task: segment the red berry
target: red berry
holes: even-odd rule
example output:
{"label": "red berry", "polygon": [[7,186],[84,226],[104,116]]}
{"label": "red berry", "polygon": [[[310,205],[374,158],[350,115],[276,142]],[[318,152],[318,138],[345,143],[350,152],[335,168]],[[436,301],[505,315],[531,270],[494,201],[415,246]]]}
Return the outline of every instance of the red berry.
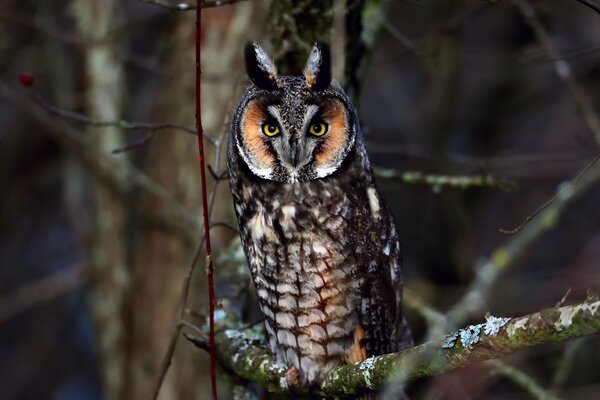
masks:
{"label": "red berry", "polygon": [[23,73],[19,76],[19,80],[22,85],[28,87],[32,87],[34,83],[34,76],[28,73]]}

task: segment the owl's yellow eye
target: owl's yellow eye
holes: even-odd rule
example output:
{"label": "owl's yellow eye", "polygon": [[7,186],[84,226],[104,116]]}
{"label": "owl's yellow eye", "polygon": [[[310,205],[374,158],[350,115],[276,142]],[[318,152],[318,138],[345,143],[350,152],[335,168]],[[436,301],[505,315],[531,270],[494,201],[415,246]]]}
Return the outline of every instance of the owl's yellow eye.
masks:
{"label": "owl's yellow eye", "polygon": [[326,123],[320,122],[322,123],[314,123],[310,125],[309,129],[309,133],[315,136],[320,136],[324,135],[327,131],[328,127]]}
{"label": "owl's yellow eye", "polygon": [[269,123],[264,123],[261,127],[263,133],[267,136],[272,137],[278,134],[280,131],[279,127],[275,124]]}

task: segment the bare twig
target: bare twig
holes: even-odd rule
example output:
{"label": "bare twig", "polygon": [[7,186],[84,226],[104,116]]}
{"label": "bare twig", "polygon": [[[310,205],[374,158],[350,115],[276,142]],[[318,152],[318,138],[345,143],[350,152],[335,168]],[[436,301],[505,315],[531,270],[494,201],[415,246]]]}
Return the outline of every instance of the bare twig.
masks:
{"label": "bare twig", "polygon": [[598,144],[600,144],[600,121],[595,112],[589,97],[584,89],[574,77],[570,66],[566,60],[562,58],[550,38],[550,36],[540,21],[534,8],[528,0],[512,0],[513,4],[517,7],[534,33],[537,38],[553,61],[556,72],[560,79],[566,84],[581,112],[584,120],[590,131]]}
{"label": "bare twig", "polygon": [[[138,0],[145,3],[151,4],[173,11],[189,11],[196,10],[197,5],[195,5],[183,2],[176,2],[165,0]],[[212,8],[221,6],[234,4],[246,0],[202,0],[200,8]]]}
{"label": "bare twig", "polygon": [[119,154],[133,150],[143,146],[147,143],[149,142],[153,135],[153,131],[148,131],[142,138],[126,146],[115,149],[110,152],[113,154]]}
{"label": "bare twig", "polygon": [[417,295],[412,290],[405,289],[403,295],[403,305],[419,313],[423,317],[430,327],[433,326],[437,326],[444,327],[446,323],[446,316],[440,312],[431,307],[427,304]]}
{"label": "bare twig", "polygon": [[[540,213],[539,217],[532,220],[519,231],[507,244],[496,249],[492,254],[477,270],[475,279],[461,299],[455,304],[447,314],[450,323],[459,324],[481,311],[490,288],[500,274],[514,263],[518,258],[525,251],[546,232],[554,227],[564,209],[593,186],[600,180],[600,163],[593,163],[588,170],[569,186],[568,190],[563,191]],[[430,337],[439,336],[440,332],[431,332]]]}
{"label": "bare twig", "polygon": [[0,79],[0,94],[15,105],[18,109],[45,127],[48,134],[77,160],[83,164],[90,174],[119,194],[123,199],[139,204],[140,193],[148,194],[155,197],[168,207],[169,211],[165,214],[153,212],[144,207],[138,207],[134,210],[146,220],[158,226],[176,233],[187,241],[195,241],[200,228],[197,218],[188,211],[162,187],[133,165],[125,160],[113,157],[100,151],[85,136],[72,127],[49,116],[47,111],[36,102],[12,89]]}
{"label": "bare twig", "polygon": [[185,338],[197,347],[208,352],[210,347],[207,340],[205,338],[201,338],[184,332],[183,334]]}
{"label": "bare twig", "polygon": [[[191,127],[178,124],[168,123],[159,123],[159,124],[144,122],[130,122],[125,120],[111,121],[96,120],[83,114],[61,108],[54,105],[40,93],[36,91],[34,98],[38,104],[50,114],[74,121],[80,122],[93,127],[117,127],[124,130],[147,130],[151,132],[170,129],[182,131],[193,135],[197,135],[197,130]],[[205,134],[206,139],[215,144],[215,139],[210,136]]]}
{"label": "bare twig", "polygon": [[239,233],[239,229],[234,225],[230,223],[223,221],[213,221],[211,224],[211,228],[214,227],[221,227],[226,228],[233,231],[237,233]]}
{"label": "bare twig", "polygon": [[566,345],[562,352],[561,358],[558,362],[551,382],[551,387],[556,389],[563,386],[572,370],[573,365],[576,363],[576,357],[578,352],[583,346],[585,339],[579,339],[573,341]]}
{"label": "bare twig", "polygon": [[590,8],[600,14],[600,4],[597,3],[591,0],[577,0],[577,1],[586,6]]}
{"label": "bare twig", "polygon": [[556,194],[528,216],[526,218],[520,225],[513,229],[509,230],[503,229],[499,229],[500,232],[508,235],[512,235],[518,232],[528,223],[536,216],[545,209],[567,190],[571,190],[571,186],[576,182],[595,164],[600,160],[600,155],[599,155],[589,163],[570,181],[562,186],[562,187]]}
{"label": "bare twig", "polygon": [[0,324],[21,313],[37,305],[46,303],[58,298],[80,287],[83,283],[82,269],[81,266],[75,266],[55,273],[23,286],[6,295],[0,297]]}
{"label": "bare twig", "polygon": [[540,400],[559,400],[559,398],[553,395],[543,388],[532,378],[520,370],[504,363],[498,360],[488,360],[486,363],[493,371],[505,377],[509,380],[532,396],[534,398]]}
{"label": "bare twig", "polygon": [[201,109],[201,57],[202,21],[202,0],[197,0],[196,21],[196,34],[195,43],[196,63],[195,70],[196,80],[195,84],[196,94],[196,127],[198,134],[199,164],[201,179],[203,220],[204,224],[204,239],[207,264],[209,307],[209,337],[210,369],[212,396],[213,400],[217,400],[216,361],[214,314],[215,310],[216,298],[214,284],[214,269],[212,259],[212,250],[210,233],[209,212],[209,206],[207,193],[205,159],[204,152],[203,133]]}

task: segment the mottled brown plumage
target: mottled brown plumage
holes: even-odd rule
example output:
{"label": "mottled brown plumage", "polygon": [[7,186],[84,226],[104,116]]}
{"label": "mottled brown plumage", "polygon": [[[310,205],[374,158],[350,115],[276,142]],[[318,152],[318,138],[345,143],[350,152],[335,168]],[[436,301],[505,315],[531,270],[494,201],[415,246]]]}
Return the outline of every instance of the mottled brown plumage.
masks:
{"label": "mottled brown plumage", "polygon": [[410,344],[410,336],[402,315],[401,252],[393,219],[377,188],[368,159],[356,113],[348,97],[335,82],[331,82],[329,51],[316,44],[305,68],[305,77],[277,76],[272,62],[258,46],[250,43],[246,49],[247,70],[252,81],[234,114],[229,140],[228,161],[231,188],[243,244],[265,321],[270,347],[279,362],[297,368],[304,383],[318,384],[333,367],[362,360],[370,356],[396,351]]}

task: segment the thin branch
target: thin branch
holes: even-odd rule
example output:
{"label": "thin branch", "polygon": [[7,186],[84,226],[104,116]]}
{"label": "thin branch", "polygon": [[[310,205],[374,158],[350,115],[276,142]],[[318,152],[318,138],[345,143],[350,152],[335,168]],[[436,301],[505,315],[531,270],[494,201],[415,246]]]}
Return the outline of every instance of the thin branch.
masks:
{"label": "thin branch", "polygon": [[[138,0],[145,3],[151,4],[173,11],[189,11],[196,10],[197,5],[195,5],[183,2],[174,2],[166,0]],[[246,0],[202,0],[201,3],[201,8],[212,8],[226,5],[230,5]]]}
{"label": "thin branch", "polygon": [[405,288],[403,292],[403,306],[407,307],[417,312],[423,317],[430,327],[435,326],[443,327],[447,324],[447,319],[445,315],[431,307],[427,304],[417,295],[412,291],[407,288]]}
{"label": "thin branch", "polygon": [[186,339],[196,346],[196,347],[208,352],[210,347],[206,338],[201,338],[184,332],[183,334]]}
{"label": "thin branch", "polygon": [[562,81],[566,84],[574,100],[578,106],[585,122],[596,141],[600,145],[600,121],[595,112],[591,101],[585,90],[574,77],[569,63],[561,57],[558,51],[552,42],[548,33],[539,19],[534,8],[528,0],[512,0],[513,4],[517,7],[534,33],[538,40],[542,45],[552,60],[557,74]]}
{"label": "thin branch", "polygon": [[112,150],[110,154],[120,154],[122,153],[131,151],[141,147],[148,143],[153,136],[153,131],[148,131],[142,138],[138,140],[123,147],[117,148]]}
{"label": "thin branch", "polygon": [[[175,233],[188,242],[195,241],[200,230],[200,224],[196,217],[187,210],[169,193],[140,170],[125,160],[110,156],[101,151],[89,141],[87,137],[72,127],[50,116],[47,111],[29,97],[11,89],[6,83],[0,80],[0,96],[4,97],[18,109],[46,128],[45,132],[50,136],[72,156],[83,165],[92,176],[120,195],[122,199],[136,204],[134,211],[144,219],[160,227]],[[144,207],[139,207],[139,194],[148,194],[158,199],[169,208],[167,213],[157,213]]]}
{"label": "thin branch", "polygon": [[567,190],[572,190],[571,186],[576,182],[595,164],[600,160],[600,155],[599,155],[585,166],[578,174],[578,175],[562,187],[553,197],[548,200],[541,206],[528,216],[526,218],[520,225],[515,228],[511,230],[499,229],[500,232],[508,235],[512,235],[518,232],[530,221],[541,212],[545,209]]}
{"label": "thin branch", "polygon": [[[516,234],[512,236],[509,242],[493,251],[491,257],[485,261],[477,270],[475,278],[464,295],[450,310],[447,314],[450,323],[459,324],[480,312],[484,307],[484,302],[492,285],[501,273],[514,264],[516,260],[546,232],[556,226],[561,214],[566,207],[600,181],[600,163],[593,163],[591,167],[577,180],[572,183],[567,190],[560,192],[559,196],[539,214],[538,218],[533,219]],[[441,332],[432,331],[429,337],[439,336]]]}
{"label": "thin branch", "polygon": [[597,3],[591,0],[576,0],[580,3],[590,8],[600,14],[600,4]]}
{"label": "thin branch", "polygon": [[[503,375],[526,391],[537,399],[552,400],[558,400],[540,386],[529,376],[517,368],[510,366],[499,360],[489,360],[485,363],[498,373]],[[416,311],[426,320],[429,326],[444,326],[447,318],[442,313],[431,307],[410,290],[404,289],[403,305]],[[562,304],[557,304],[556,308],[563,307],[566,296],[561,300]],[[569,343],[566,347],[568,349],[574,344],[579,343],[579,341],[574,341]]]}
{"label": "thin branch", "polygon": [[214,269],[212,259],[212,251],[210,231],[209,212],[209,207],[207,191],[205,161],[201,107],[201,53],[202,31],[202,7],[204,4],[201,0],[197,0],[196,21],[195,53],[196,57],[195,76],[195,87],[196,97],[195,101],[196,111],[196,128],[198,133],[199,165],[201,178],[204,237],[206,257],[206,266],[208,278],[209,314],[209,342],[210,362],[211,390],[213,400],[217,400],[216,354],[215,343],[215,336],[214,315],[216,303],[216,298],[214,284]]}
{"label": "thin branch", "polygon": [[[187,302],[189,287],[189,278],[193,273],[193,266],[192,264],[184,285],[185,290],[182,291],[181,303],[184,310],[183,314],[178,315],[175,326],[167,352],[164,357],[163,366],[161,369],[161,379],[163,379],[170,365],[181,329],[183,327],[187,327],[193,330],[202,337],[202,339],[184,333],[185,338],[190,341],[198,347],[204,349],[210,353],[210,347],[209,340],[204,339],[204,334],[184,319],[184,314],[195,314],[192,310],[187,309]],[[225,142],[224,138],[227,133],[229,114],[225,114],[221,136],[216,140],[214,154],[214,161],[217,171],[221,169],[222,156],[221,158],[222,147]],[[218,186],[222,180],[215,179],[212,187],[210,204],[208,206],[208,210],[209,217],[212,216]],[[225,222],[214,222],[210,224],[210,229],[220,226],[229,228],[237,232],[237,228]],[[230,106],[226,109],[231,109],[234,101],[235,89],[230,102]],[[208,166],[209,172],[219,175],[218,172],[214,171]],[[205,320],[206,316],[198,314],[194,315]],[[157,386],[156,395],[160,390],[161,382]],[[206,189],[205,185],[202,187],[203,193]],[[197,124],[201,129],[201,122]],[[203,234],[202,240],[205,239]]]}
{"label": "thin branch", "polygon": [[[502,357],[528,347],[561,342],[583,336],[600,334],[600,301],[590,301],[574,305],[548,309],[518,318],[504,319],[490,317],[485,324],[472,325],[446,337],[442,345],[437,342],[426,343],[400,352],[370,358],[360,363],[336,368],[327,375],[320,388],[310,392],[326,397],[361,394],[370,391],[383,389],[389,382],[403,382],[422,377],[438,375],[446,371],[463,368],[475,362]],[[286,378],[287,367],[276,364],[272,355],[257,338],[239,331],[228,329],[216,336],[219,363],[226,369],[248,380],[259,384],[269,391],[286,393],[290,391]],[[307,394],[308,390],[302,387],[294,387],[294,393]],[[408,376],[398,375],[398,371],[406,372]]]}
{"label": "thin branch", "polygon": [[234,225],[228,222],[222,221],[213,221],[211,224],[211,228],[217,227],[221,227],[226,228],[234,232],[239,233],[239,229]]}
{"label": "thin branch", "polygon": [[[83,114],[61,108],[54,105],[40,93],[36,91],[34,98],[39,105],[50,114],[74,121],[80,122],[93,127],[117,127],[124,130],[147,130],[151,132],[170,129],[182,131],[193,135],[197,135],[197,130],[191,127],[178,124],[168,123],[162,123],[158,124],[145,122],[130,122],[125,120],[111,121],[97,120],[89,117]],[[210,136],[205,134],[206,139],[215,145],[215,139]]]}
{"label": "thin branch", "polygon": [[553,395],[543,388],[532,378],[520,370],[497,360],[489,360],[485,363],[496,373],[502,375],[529,394],[534,398],[538,400],[559,400],[559,398]]}
{"label": "thin branch", "polygon": [[469,176],[461,175],[444,175],[428,174],[418,171],[397,171],[397,170],[375,167],[373,169],[375,176],[381,179],[393,179],[407,184],[431,186],[434,191],[438,191],[445,187],[450,188],[466,189],[476,187],[495,187],[503,190],[510,191],[515,190],[517,186],[516,182],[503,178],[497,178],[489,174]]}
{"label": "thin branch", "polygon": [[573,364],[575,366],[577,353],[582,349],[585,339],[580,339],[571,342],[563,349],[561,357],[557,364],[551,383],[551,387],[555,389],[563,386],[572,371]]}
{"label": "thin branch", "polygon": [[81,266],[75,266],[52,274],[48,276],[22,286],[10,293],[0,297],[0,324],[25,311],[40,304],[44,304],[67,294],[81,287],[83,283],[84,279]]}

